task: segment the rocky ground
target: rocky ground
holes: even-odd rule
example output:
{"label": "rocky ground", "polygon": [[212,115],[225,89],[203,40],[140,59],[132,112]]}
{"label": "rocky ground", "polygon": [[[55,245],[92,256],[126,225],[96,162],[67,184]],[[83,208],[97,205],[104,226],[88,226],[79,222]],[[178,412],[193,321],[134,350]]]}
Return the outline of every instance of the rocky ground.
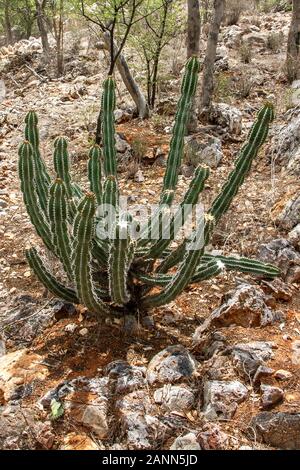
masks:
{"label": "rocky ground", "polygon": [[[18,51],[1,51],[2,81],[0,85],[0,204],[1,270],[0,301],[0,449],[250,449],[300,449],[300,295],[300,214],[299,177],[300,103],[297,98],[299,83],[287,86],[283,75],[284,51],[290,15],[282,12],[255,17],[244,17],[238,26],[224,27],[217,63],[217,86],[214,124],[187,138],[178,194],[182,195],[189,182],[194,164],[201,161],[211,165],[211,175],[203,193],[204,205],[212,200],[231,168],[236,154],[259,107],[267,98],[276,102],[277,114],[271,135],[234,203],[215,234],[211,248],[226,254],[232,253],[264,259],[279,265],[282,271],[281,278],[273,282],[230,273],[192,287],[169,306],[157,309],[136,324],[129,317],[126,324],[109,318],[101,322],[82,308],[75,308],[49,296],[30,271],[24,259],[24,248],[39,243],[23,206],[17,175],[17,149],[22,137],[24,116],[30,108],[39,113],[42,148],[47,164],[51,163],[51,149],[54,138],[62,133],[69,138],[74,180],[86,182],[87,153],[99,105],[100,85],[104,72],[103,57],[81,36],[77,60],[70,54],[64,79],[52,79],[42,62],[38,43],[18,45]],[[161,86],[157,113],[146,123],[132,118],[132,109],[122,86],[118,81],[117,144],[120,165],[120,186],[124,194],[147,205],[155,202],[161,185],[180,79],[177,70],[184,64],[184,47],[181,61],[169,63],[171,78]],[[251,45],[252,59],[249,64],[242,63],[242,46]]]}

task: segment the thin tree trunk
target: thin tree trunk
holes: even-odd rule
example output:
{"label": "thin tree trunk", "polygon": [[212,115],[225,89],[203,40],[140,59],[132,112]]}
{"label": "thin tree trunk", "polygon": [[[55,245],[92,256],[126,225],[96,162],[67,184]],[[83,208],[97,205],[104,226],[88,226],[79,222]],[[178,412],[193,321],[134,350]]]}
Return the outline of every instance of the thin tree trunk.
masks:
{"label": "thin tree trunk", "polygon": [[64,4],[63,0],[60,0],[59,9],[57,33],[56,41],[57,43],[57,72],[58,76],[62,76],[63,75],[64,63],[64,33],[63,16]]}
{"label": "thin tree trunk", "polygon": [[187,34],[187,59],[194,55],[198,56],[200,49],[200,42],[201,24],[200,9],[199,0],[187,0],[188,13]]}
{"label": "thin tree trunk", "polygon": [[208,120],[211,109],[214,87],[214,65],[215,63],[217,46],[221,23],[223,18],[225,6],[225,0],[214,0],[214,15],[211,23],[207,45],[206,54],[203,67],[203,73],[201,95],[199,111],[200,117],[204,120]]}
{"label": "thin tree trunk", "polygon": [[151,98],[149,104],[152,110],[154,107],[156,98],[157,86],[157,80],[160,56],[163,48],[163,40],[165,33],[167,17],[171,3],[172,2],[165,1],[163,5],[163,16],[162,21],[161,28],[158,34],[158,40],[154,57],[152,77],[151,94]]}
{"label": "thin tree trunk", "polygon": [[37,23],[38,27],[41,37],[44,55],[48,57],[50,53],[50,47],[49,45],[47,32],[46,21],[44,13],[44,10],[46,2],[45,0],[35,0],[36,10]]}
{"label": "thin tree trunk", "polygon": [[[187,57],[188,59],[193,56],[199,56],[200,50],[200,40],[201,26],[200,7],[199,0],[187,0],[188,13],[187,28]],[[195,99],[194,101],[191,110],[190,118],[187,127],[187,132],[190,133],[195,132],[197,128],[197,116],[195,104]]]}
{"label": "thin tree trunk", "polygon": [[153,109],[155,104],[157,87],[157,81],[158,69],[160,54],[161,50],[156,52],[154,59],[151,86],[151,92],[150,105],[151,109]]}
{"label": "thin tree trunk", "polygon": [[4,21],[6,37],[7,44],[12,44],[13,42],[13,37],[12,28],[11,24],[10,17],[9,0],[7,0],[5,1],[4,12]]}
{"label": "thin tree trunk", "polygon": [[286,66],[287,70],[287,76],[290,82],[300,78],[300,0],[293,0],[293,10],[291,23],[288,37],[287,50]]}
{"label": "thin tree trunk", "polygon": [[[120,54],[116,61],[116,65],[119,72],[124,83],[134,102],[136,106],[138,115],[140,119],[145,119],[149,117],[149,108],[146,100],[138,85],[132,75],[130,71],[124,55]],[[97,122],[96,143],[100,143],[101,139],[101,111],[100,111]],[[103,34],[104,43],[103,41],[103,46],[106,50],[110,51],[111,46],[110,41],[110,36],[109,31]]]}

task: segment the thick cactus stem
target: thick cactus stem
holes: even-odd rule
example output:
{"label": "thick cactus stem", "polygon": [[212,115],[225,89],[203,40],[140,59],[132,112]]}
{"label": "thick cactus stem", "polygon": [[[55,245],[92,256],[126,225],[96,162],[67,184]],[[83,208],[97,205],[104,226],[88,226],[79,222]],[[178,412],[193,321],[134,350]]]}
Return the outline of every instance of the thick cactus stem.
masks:
{"label": "thick cactus stem", "polygon": [[267,136],[270,122],[274,119],[274,112],[273,105],[268,102],[258,114],[257,119],[250,131],[247,142],[243,147],[235,163],[235,167],[229,176],[220,193],[211,206],[210,212],[215,218],[217,222],[228,209],[233,199],[237,193],[251,167],[253,159],[255,158],[260,148],[263,144]]}
{"label": "thick cactus stem", "polygon": [[54,155],[53,160],[54,168],[58,177],[64,182],[67,193],[68,198],[72,198],[73,194],[71,179],[69,165],[68,143],[64,137],[58,137],[54,143]]}
{"label": "thick cactus stem", "polygon": [[55,249],[52,244],[50,228],[40,205],[40,202],[36,190],[35,167],[35,162],[33,149],[31,144],[27,140],[19,147],[19,160],[18,164],[19,176],[21,183],[21,190],[23,194],[23,199],[30,219],[38,234],[42,239],[48,249],[55,253]]}
{"label": "thick cactus stem", "polygon": [[34,161],[35,169],[36,191],[38,195],[40,205],[45,214],[47,214],[47,201],[48,191],[50,183],[50,177],[47,171],[46,166],[40,154],[39,143],[38,118],[34,111],[30,111],[26,116],[25,121],[25,140],[31,143],[33,150]]}
{"label": "thick cactus stem", "polygon": [[76,209],[76,205],[73,199],[74,196],[77,196],[77,190],[73,185],[70,173],[70,166],[68,150],[68,144],[65,138],[59,136],[54,143],[54,155],[53,159],[54,167],[58,177],[64,182],[66,190],[66,194],[68,199],[69,213],[69,218],[72,222]]}
{"label": "thick cactus stem", "polygon": [[112,208],[117,208],[118,206],[118,197],[119,199],[118,184],[116,179],[114,176],[111,176],[107,177],[104,184],[103,195],[103,199],[102,201],[103,205],[107,206],[107,208],[111,207]]}
{"label": "thick cactus stem", "polygon": [[88,169],[88,176],[90,184],[90,190],[95,194],[98,206],[102,201],[102,194],[101,171],[101,153],[99,145],[94,145],[90,150],[89,154]]}
{"label": "thick cactus stem", "polygon": [[31,248],[31,249],[25,251],[27,260],[31,268],[34,272],[42,284],[54,295],[68,302],[78,304],[79,301],[76,295],[75,291],[65,286],[56,280],[54,277],[46,268],[35,248]]}
{"label": "thick cactus stem", "polygon": [[109,309],[106,305],[97,295],[94,286],[92,277],[91,258],[92,241],[94,234],[95,197],[92,193],[87,193],[80,203],[78,209],[74,222],[73,233],[74,240],[73,245],[73,265],[74,279],[78,297],[83,304],[91,311],[101,315],[109,313]]}
{"label": "thick cactus stem", "polygon": [[175,120],[167,163],[167,166],[164,178],[163,187],[163,191],[168,190],[175,190],[178,178],[178,173],[180,166],[183,153],[184,143],[184,138],[191,108],[191,107],[196,90],[200,65],[197,57],[191,57],[186,64],[185,72],[181,87],[181,96],[178,102],[177,110]]}
{"label": "thick cactus stem", "polygon": [[218,260],[222,262],[225,266],[227,270],[229,270],[241,272],[260,276],[271,279],[276,277],[280,274],[280,270],[275,266],[271,264],[265,263],[247,258],[238,258],[231,256],[231,257],[219,255],[217,256],[207,255],[205,254],[201,259],[201,263],[205,263],[214,260]]}
{"label": "thick cactus stem", "polygon": [[102,126],[104,165],[104,171],[106,176],[117,176],[116,150],[115,147],[115,127],[114,120],[115,98],[115,82],[112,77],[108,77],[104,83],[104,87],[102,97],[102,105],[101,110]]}
{"label": "thick cactus stem", "polygon": [[113,302],[119,305],[126,304],[130,299],[130,294],[127,287],[127,282],[128,274],[134,254],[134,245],[130,238],[129,229],[129,222],[123,217],[116,225],[111,238],[109,248],[109,259],[108,266],[110,294]]}
{"label": "thick cactus stem", "polygon": [[163,187],[160,199],[160,206],[157,212],[141,231],[141,236],[139,242],[139,246],[145,246],[149,241],[149,233],[161,233],[161,225],[166,206],[171,206],[174,198],[178,177],[179,168],[180,168],[184,145],[184,138],[192,104],[196,89],[200,65],[197,57],[191,57],[187,62],[184,76],[181,87],[181,96],[178,103],[168,157],[166,170],[163,183]]}
{"label": "thick cactus stem", "polygon": [[51,232],[52,232],[52,242],[67,274],[70,280],[73,281],[73,273],[71,259],[71,241],[68,228],[68,209],[67,192],[65,184],[59,177],[50,188],[49,206],[48,207]]}

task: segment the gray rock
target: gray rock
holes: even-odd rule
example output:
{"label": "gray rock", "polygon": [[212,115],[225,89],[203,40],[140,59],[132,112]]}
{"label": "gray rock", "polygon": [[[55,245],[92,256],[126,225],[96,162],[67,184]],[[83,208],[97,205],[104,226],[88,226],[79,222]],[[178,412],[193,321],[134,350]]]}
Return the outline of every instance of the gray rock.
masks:
{"label": "gray rock", "polygon": [[286,239],[276,239],[268,243],[263,244],[259,247],[258,254],[259,258],[264,261],[275,264],[280,268],[282,276],[284,277],[287,282],[296,282],[300,280],[300,255],[294,248],[290,242]]}
{"label": "gray rock", "polygon": [[158,389],[154,393],[154,401],[159,404],[165,409],[170,411],[185,412],[192,408],[195,400],[195,396],[193,392],[190,388],[181,386],[173,386],[168,384],[163,387]]}
{"label": "gray rock", "polygon": [[293,153],[288,162],[287,167],[287,172],[292,175],[299,175],[300,173],[300,153],[299,151],[295,151],[297,152]]}
{"label": "gray rock", "polygon": [[127,112],[126,110],[120,109],[116,109],[114,112],[115,121],[118,125],[120,123],[129,121],[132,117],[132,114]]}
{"label": "gray rock", "polygon": [[[45,307],[41,309],[40,303],[35,299],[30,296],[26,296],[25,295],[14,299],[11,305],[7,308],[7,312],[0,320],[0,330],[2,330],[5,338],[10,339],[16,344],[25,344],[32,341],[35,338],[47,328],[55,323],[60,318],[70,316],[76,312],[75,307],[71,304],[58,300],[53,300]],[[33,314],[39,310],[39,314],[35,315]]]}
{"label": "gray rock", "polygon": [[34,420],[32,410],[27,410],[18,406],[9,406],[5,407],[0,407],[0,448],[3,450],[18,450],[22,448],[32,448],[32,441],[30,429],[32,429]]}
{"label": "gray rock", "polygon": [[212,358],[206,361],[205,365],[207,369],[207,376],[208,380],[219,381],[235,379],[236,377],[236,372],[233,367],[229,357],[222,355],[215,354]]}
{"label": "gray rock", "polygon": [[272,296],[274,299],[282,301],[288,302],[292,300],[293,292],[290,287],[279,278],[275,278],[274,280],[270,281],[263,281],[261,285],[262,288],[264,292]]}
{"label": "gray rock", "polygon": [[0,82],[0,103],[5,99],[6,93],[6,88],[4,80],[1,79]]}
{"label": "gray rock", "polygon": [[[258,369],[264,365],[264,361],[270,359],[273,355],[272,348],[273,344],[268,342],[252,342],[248,343],[241,343],[237,344],[231,348],[228,348],[227,352],[230,352],[233,363],[236,368],[241,374],[245,378],[249,380],[253,378],[258,372]],[[262,369],[260,372],[262,373]]]}
{"label": "gray rock", "polygon": [[[292,363],[298,366],[300,365],[300,340],[294,340],[291,345],[292,353],[291,360],[292,358]],[[292,339],[289,335],[288,339]]]}
{"label": "gray rock", "polygon": [[294,413],[280,412],[276,413],[266,412],[261,412],[252,419],[248,431],[249,436],[252,440],[264,442],[268,445],[278,448],[288,450],[300,450],[300,413]]}
{"label": "gray rock", "polygon": [[[90,378],[84,377],[80,377],[70,382],[69,386],[73,389],[65,403],[65,409],[68,416],[79,424],[84,426],[96,435],[100,439],[106,438],[109,432],[108,417],[108,408],[110,393],[108,377],[94,377]],[[77,395],[82,396],[86,396],[86,402],[84,399],[78,400]],[[96,395],[94,399],[90,397]],[[61,394],[61,389],[59,394]]]}
{"label": "gray rock", "polygon": [[115,394],[121,394],[128,393],[137,389],[145,387],[146,381],[145,377],[146,371],[146,367],[132,366],[127,363],[127,362],[119,360],[120,361],[115,361],[107,365],[105,369],[105,373],[108,374],[109,378],[115,381]]}
{"label": "gray rock", "polygon": [[198,328],[193,335],[193,350],[196,350],[200,354],[206,359],[211,358],[215,353],[226,349],[226,337],[218,331],[206,332],[203,335],[200,331],[197,335]]}
{"label": "gray rock", "polygon": [[266,47],[267,41],[267,37],[265,33],[257,32],[253,32],[243,36],[243,43],[244,43],[250,46],[265,47]]}
{"label": "gray rock", "polygon": [[115,143],[116,151],[119,153],[124,153],[130,149],[130,146],[126,140],[118,133],[116,133],[115,136]]}
{"label": "gray rock", "polygon": [[229,69],[229,64],[228,49],[224,46],[222,46],[217,48],[216,58],[214,66],[216,71],[220,72],[221,71],[225,71]]}
{"label": "gray rock", "polygon": [[274,377],[278,380],[282,381],[286,381],[292,378],[293,376],[294,375],[290,372],[282,369],[280,369],[275,372]]}
{"label": "gray rock", "polygon": [[274,129],[274,135],[271,146],[268,153],[270,157],[276,165],[288,167],[291,174],[300,175],[300,154],[299,150],[300,140],[300,116],[299,95],[299,91],[295,90],[294,94],[292,95],[297,101],[298,106],[288,111],[284,116],[285,122],[284,124]]}
{"label": "gray rock", "polygon": [[85,406],[82,416],[78,421],[88,428],[100,439],[107,437],[109,426],[108,428],[107,415],[107,403],[106,399],[101,401],[95,401],[90,405]]}
{"label": "gray rock", "polygon": [[176,438],[170,448],[170,450],[201,450],[201,448],[194,433],[188,433],[188,434]]}
{"label": "gray rock", "polygon": [[294,228],[298,224],[300,223],[300,195],[296,194],[293,198],[289,200],[282,211],[277,217],[275,223],[281,228],[288,231]]}
{"label": "gray rock", "polygon": [[135,173],[134,177],[134,181],[138,183],[142,183],[145,179],[143,173],[141,169],[140,169]]}
{"label": "gray rock", "polygon": [[126,441],[129,449],[149,449],[153,448],[154,443],[159,439],[165,440],[168,435],[168,428],[155,416],[158,411],[157,407],[153,405],[146,391],[139,390],[126,395],[121,399],[116,402],[116,410],[118,411],[120,418],[120,424],[122,431],[126,436]]}
{"label": "gray rock", "polygon": [[223,157],[221,141],[217,138],[206,134],[204,136],[198,137],[192,135],[185,138],[184,157],[185,163],[189,166],[196,167],[200,164],[204,164],[209,166],[212,168],[217,168]]}
{"label": "gray rock", "polygon": [[0,209],[3,209],[7,207],[8,205],[9,204],[5,201],[1,199],[0,200]]}
{"label": "gray rock", "polygon": [[180,379],[192,377],[197,367],[198,363],[190,353],[181,345],[174,345],[168,347],[157,354],[153,357],[148,366],[147,373],[147,379],[150,384],[157,382],[164,383],[173,383],[179,381]]}
{"label": "gray rock", "polygon": [[284,397],[284,393],[283,390],[278,387],[267,385],[262,384],[261,387],[262,396],[261,397],[261,407],[265,410],[270,409],[274,407],[278,404],[282,402]]}
{"label": "gray rock", "polygon": [[268,367],[264,365],[262,365],[258,367],[253,378],[253,384],[255,385],[260,384],[261,380],[266,377],[273,375],[274,371],[273,369]]}
{"label": "gray rock", "polygon": [[197,338],[200,338],[203,332],[207,331],[210,327],[226,327],[234,324],[245,328],[261,326],[265,326],[281,319],[281,315],[277,312],[270,309],[265,303],[266,297],[261,289],[248,284],[241,284],[235,289],[227,294],[225,298],[225,302],[218,309],[214,310],[210,316],[206,319],[204,323],[197,328],[193,336],[194,342],[197,342]]}
{"label": "gray rock", "polygon": [[208,381],[204,384],[203,395],[203,412],[205,417],[209,420],[214,420],[231,419],[234,415],[237,409],[238,404],[243,402],[247,398],[248,392],[247,388],[239,381],[235,380],[230,382],[220,381]]}
{"label": "gray rock", "polygon": [[214,104],[211,112],[210,117],[211,122],[218,125],[227,130],[230,134],[235,135],[240,135],[242,131],[242,114],[240,110],[228,104],[224,103],[218,103]]}
{"label": "gray rock", "polygon": [[298,249],[299,252],[300,248],[300,223],[294,227],[293,230],[290,231],[288,235],[288,239],[294,247]]}
{"label": "gray rock", "polygon": [[[58,385],[53,389],[48,391],[39,401],[39,405],[44,409],[49,410],[51,402],[54,399],[64,404],[65,414],[72,420],[86,427],[100,439],[106,438],[109,431],[107,417],[110,390],[109,389],[109,377],[80,377],[70,381],[65,381]],[[78,400],[77,395],[83,397],[87,397],[86,400],[82,399]]]}
{"label": "gray rock", "polygon": [[136,316],[128,314],[126,314],[125,316],[124,314],[123,325],[123,330],[124,334],[129,336],[133,336],[138,333],[139,325]]}
{"label": "gray rock", "polygon": [[239,47],[241,43],[241,39],[243,34],[243,30],[237,25],[232,25],[232,26],[225,28],[223,35],[224,44],[230,48],[237,48]]}
{"label": "gray rock", "polygon": [[262,361],[267,361],[274,357],[273,348],[274,350],[275,346],[274,342],[266,341],[252,341],[254,342],[244,343],[239,343],[234,346],[240,349],[243,349],[250,352],[255,353],[258,358]]}
{"label": "gray rock", "polygon": [[229,439],[228,435],[222,431],[217,424],[213,423],[206,423],[198,436],[198,440],[202,450],[223,450],[228,449]]}
{"label": "gray rock", "polygon": [[5,355],[6,354],[6,350],[5,343],[4,341],[0,339],[0,357]]}

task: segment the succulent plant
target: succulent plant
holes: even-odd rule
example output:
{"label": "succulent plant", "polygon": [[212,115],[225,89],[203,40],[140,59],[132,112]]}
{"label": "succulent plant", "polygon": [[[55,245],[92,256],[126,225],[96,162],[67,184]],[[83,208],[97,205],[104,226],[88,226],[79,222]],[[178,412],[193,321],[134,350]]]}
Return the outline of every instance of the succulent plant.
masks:
{"label": "succulent plant", "polygon": [[[102,104],[102,149],[96,145],[90,149],[88,164],[89,192],[82,191],[71,178],[67,141],[62,137],[56,138],[54,145],[54,166],[56,177],[52,183],[39,149],[38,117],[32,110],[26,116],[25,140],[19,148],[19,174],[24,202],[31,221],[45,246],[56,258],[65,274],[59,279],[51,273],[35,247],[25,251],[28,263],[36,275],[51,293],[69,302],[83,304],[92,312],[102,315],[141,311],[171,302],[190,284],[208,279],[227,269],[272,278],[280,274],[276,267],[252,259],[210,255],[206,250],[218,222],[228,209],[250,170],[253,161],[267,137],[269,126],[274,116],[273,106],[268,103],[261,109],[237,158],[234,167],[216,199],[190,234],[174,249],[169,248],[186,219],[196,206],[209,174],[209,168],[201,165],[196,169],[185,196],[175,212],[171,211],[176,189],[183,151],[185,133],[191,106],[197,85],[199,62],[194,56],[187,63],[182,84],[159,205],[154,214],[140,226],[128,212],[124,212],[119,205],[119,194],[115,140],[114,110],[115,106],[115,82],[111,76],[104,81]],[[109,207],[115,215],[111,224],[106,220]],[[139,228],[139,237],[132,236],[132,226]]]}

